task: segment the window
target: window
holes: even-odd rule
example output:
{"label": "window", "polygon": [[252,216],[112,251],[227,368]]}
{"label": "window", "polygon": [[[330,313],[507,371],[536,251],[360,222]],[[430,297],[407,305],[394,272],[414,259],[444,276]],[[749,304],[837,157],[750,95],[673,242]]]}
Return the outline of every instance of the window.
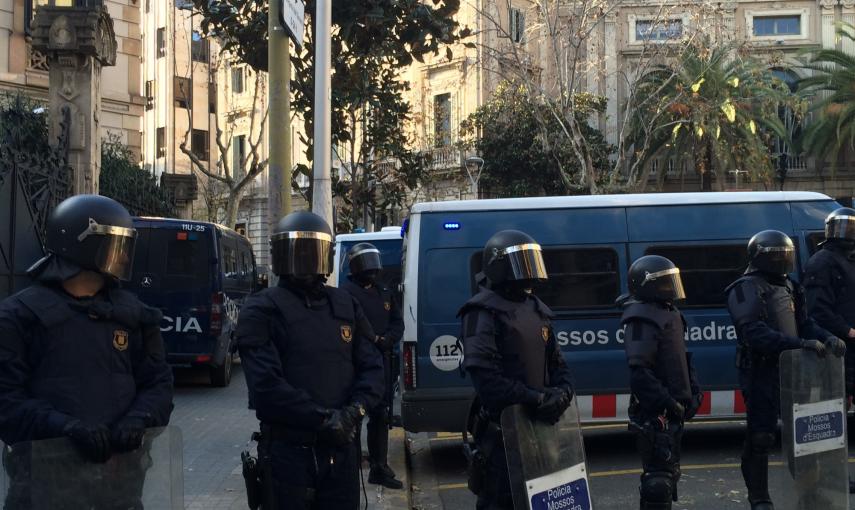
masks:
{"label": "window", "polygon": [[193,129],[191,139],[191,150],[200,160],[207,161],[209,158],[209,133],[205,130]]}
{"label": "window", "polygon": [[712,307],[725,306],[726,302],[725,288],[742,275],[748,264],[747,248],[745,244],[738,245],[701,245],[674,247],[652,247],[646,250],[646,254],[660,255],[668,258],[680,269],[682,282],[687,298],[679,307]]}
{"label": "window", "polygon": [[[802,124],[797,116],[790,108],[783,106],[778,106],[778,115],[787,134],[786,138],[772,135],[770,151],[775,161],[775,167],[781,179],[786,179],[788,172],[807,169],[804,154],[797,153],[787,140],[798,140],[801,136]],[[777,68],[773,68],[772,72],[774,76],[782,81],[793,94],[797,91],[799,77],[789,70]]]}
{"label": "window", "polygon": [[222,270],[226,278],[235,278],[237,275],[237,257],[234,248],[223,244],[223,259]]}
{"label": "window", "polygon": [[[562,311],[615,306],[615,301],[620,293],[620,280],[617,252],[610,248],[554,248],[543,250],[544,260],[549,278],[547,282],[537,285],[535,292],[539,298],[555,311]],[[470,260],[470,272],[472,293],[478,292],[475,277],[481,270],[482,254],[480,251],[473,254]]]}
{"label": "window", "polygon": [[231,73],[232,83],[232,92],[236,94],[242,94],[244,91],[244,69],[242,66],[232,67]]}
{"label": "window", "polygon": [[156,131],[156,152],[157,150],[156,158],[166,157],[165,127],[158,127]]}
{"label": "window", "polygon": [[797,14],[793,15],[757,16],[753,16],[753,28],[754,36],[761,36],[801,35],[801,15]]}
{"label": "window", "polygon": [[509,9],[509,32],[511,40],[516,43],[519,43],[523,41],[525,28],[525,17],[521,10],[513,7]]}
{"label": "window", "polygon": [[434,100],[434,143],[435,147],[447,147],[451,145],[451,93],[435,95]]}
{"label": "window", "polygon": [[162,27],[157,29],[156,42],[157,40],[157,58],[159,58],[166,55],[166,43],[165,28]]}
{"label": "window", "polygon": [[239,178],[243,176],[245,172],[245,168],[244,168],[246,157],[246,139],[245,135],[238,135],[233,138],[232,147],[232,153],[233,157],[232,164],[232,173],[235,178]]}
{"label": "window", "polygon": [[145,100],[146,98],[145,109],[150,110],[154,108],[155,99],[156,93],[156,82],[153,80],[149,80],[145,82]]}
{"label": "window", "polygon": [[193,30],[191,41],[191,57],[194,62],[209,63],[209,41],[203,37],[201,33]]}
{"label": "window", "polygon": [[646,41],[665,41],[682,38],[683,32],[683,23],[682,19],[669,19],[667,20],[637,20],[635,23],[635,40],[639,42]]}
{"label": "window", "polygon": [[176,107],[183,108],[189,108],[191,103],[192,93],[192,83],[190,79],[176,76],[174,79],[174,103]]}

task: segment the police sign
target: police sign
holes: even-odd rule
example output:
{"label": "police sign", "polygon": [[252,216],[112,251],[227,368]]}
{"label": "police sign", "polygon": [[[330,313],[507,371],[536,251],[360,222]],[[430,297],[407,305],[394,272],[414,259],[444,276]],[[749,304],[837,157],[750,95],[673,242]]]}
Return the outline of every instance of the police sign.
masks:
{"label": "police sign", "polygon": [[590,510],[592,508],[584,462],[571,467],[527,482],[527,487],[531,510]]}
{"label": "police sign", "polygon": [[833,399],[813,403],[793,404],[793,450],[796,457],[834,450],[845,446],[845,408],[843,399]]}

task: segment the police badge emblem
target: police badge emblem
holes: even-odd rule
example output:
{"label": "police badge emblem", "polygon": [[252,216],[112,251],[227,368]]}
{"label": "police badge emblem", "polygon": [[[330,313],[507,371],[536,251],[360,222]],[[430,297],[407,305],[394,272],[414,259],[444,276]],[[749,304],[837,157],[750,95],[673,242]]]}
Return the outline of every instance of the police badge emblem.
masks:
{"label": "police badge emblem", "polygon": [[340,329],[341,333],[341,337],[343,341],[347,343],[351,342],[352,338],[352,329],[350,325],[342,325]]}
{"label": "police badge emblem", "polygon": [[385,311],[390,311],[391,307],[391,303],[389,302],[384,302],[384,307]]}
{"label": "police badge emblem", "polygon": [[125,351],[128,347],[129,339],[129,335],[127,331],[121,330],[115,330],[114,332],[113,345],[116,350],[121,351]]}
{"label": "police badge emblem", "polygon": [[548,341],[550,334],[550,330],[548,326],[543,326],[541,331],[542,337],[544,342],[548,342]]}

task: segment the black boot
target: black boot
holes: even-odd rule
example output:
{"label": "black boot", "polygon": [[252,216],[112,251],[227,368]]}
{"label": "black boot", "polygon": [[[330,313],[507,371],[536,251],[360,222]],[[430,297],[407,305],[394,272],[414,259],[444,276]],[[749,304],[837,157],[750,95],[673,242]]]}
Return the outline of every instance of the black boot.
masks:
{"label": "black boot", "polygon": [[368,481],[373,484],[381,485],[390,489],[403,489],[403,483],[396,479],[394,471],[386,464],[381,465],[371,465]]}
{"label": "black boot", "polygon": [[768,489],[768,455],[754,453],[743,454],[741,466],[742,472],[748,492],[748,499],[751,506],[751,510],[774,510],[774,506],[771,500]]}

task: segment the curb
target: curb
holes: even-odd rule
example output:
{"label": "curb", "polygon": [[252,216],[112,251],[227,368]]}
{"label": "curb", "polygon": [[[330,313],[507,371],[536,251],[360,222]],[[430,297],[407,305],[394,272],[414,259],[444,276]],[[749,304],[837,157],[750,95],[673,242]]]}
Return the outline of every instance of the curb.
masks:
{"label": "curb", "polygon": [[[367,469],[363,468],[363,474],[365,483],[364,487],[367,498],[367,510],[389,510],[394,509],[398,510],[411,508],[410,497],[410,476],[406,456],[406,436],[404,429],[396,427],[390,430],[389,437],[388,463],[404,486],[402,490],[391,490],[379,485],[375,485],[367,483]],[[361,501],[360,507],[365,502]]]}

